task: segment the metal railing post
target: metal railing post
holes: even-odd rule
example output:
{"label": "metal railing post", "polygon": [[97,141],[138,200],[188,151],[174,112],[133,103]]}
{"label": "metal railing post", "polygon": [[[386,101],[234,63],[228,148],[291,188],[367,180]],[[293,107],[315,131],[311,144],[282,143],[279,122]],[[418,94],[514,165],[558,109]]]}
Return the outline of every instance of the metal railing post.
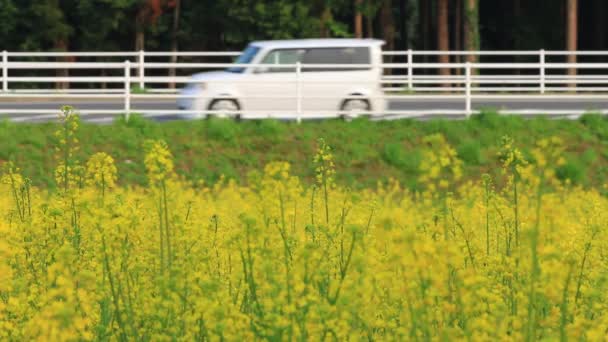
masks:
{"label": "metal railing post", "polygon": [[472,108],[471,101],[472,103],[471,94],[471,64],[470,62],[466,62],[465,75],[465,96],[466,106],[465,110],[467,119],[472,113]]}
{"label": "metal railing post", "polygon": [[2,90],[5,92],[9,91],[8,90],[8,54],[6,50],[5,50],[3,51],[2,52]]}
{"label": "metal railing post", "polygon": [[545,50],[541,48],[539,56],[540,68],[539,75],[540,73],[540,90],[541,94],[545,94]]}
{"label": "metal railing post", "polygon": [[145,63],[145,55],[144,50],[139,50],[139,56],[138,60],[139,66],[138,72],[139,80],[139,86],[142,91],[145,87],[144,76],[145,78],[145,67],[144,69]]}
{"label": "metal railing post", "polygon": [[296,107],[297,123],[300,124],[301,122],[302,104],[301,83],[301,63],[297,61],[296,66]]}
{"label": "metal railing post", "polygon": [[130,95],[131,71],[131,62],[128,60],[125,61],[124,74],[124,102],[125,118],[128,123],[131,107]]}
{"label": "metal railing post", "polygon": [[412,49],[408,49],[407,58],[407,67],[408,85],[408,89],[411,90],[413,89],[413,56]]}

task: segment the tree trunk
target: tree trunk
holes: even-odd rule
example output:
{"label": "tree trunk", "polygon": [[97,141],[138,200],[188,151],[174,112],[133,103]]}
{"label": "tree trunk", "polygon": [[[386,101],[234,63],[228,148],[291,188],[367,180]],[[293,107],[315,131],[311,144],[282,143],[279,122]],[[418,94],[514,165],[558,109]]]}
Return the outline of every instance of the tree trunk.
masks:
{"label": "tree trunk", "polygon": [[[449,51],[449,34],[448,11],[448,0],[438,0],[437,25],[437,34],[438,50],[443,51]],[[443,67],[439,69],[440,76],[450,76],[450,69]],[[449,55],[439,55],[439,63],[449,63]],[[447,83],[442,86],[447,87],[448,85]]]}
{"label": "tree trunk", "polygon": [[[142,5],[138,10],[137,15],[136,13],[135,28],[136,32],[135,33],[135,51],[145,50],[145,24],[146,16],[145,7]],[[139,74],[139,68],[135,68],[135,72],[133,72],[133,68],[131,71],[133,76],[145,76]],[[139,59],[138,62],[142,62]]]}
{"label": "tree trunk", "polygon": [[[567,20],[566,31],[567,29],[566,47],[568,51],[577,51],[577,36],[578,32],[577,27],[577,10],[578,0],[567,0],[567,7],[566,12]],[[577,62],[577,56],[573,54],[567,56],[567,63],[571,63],[573,64]],[[568,68],[568,76],[576,76],[577,72],[576,68]],[[571,83],[570,85],[571,89],[576,87],[576,83]]]}
{"label": "tree trunk", "polygon": [[392,0],[384,0],[380,12],[380,18],[382,30],[382,34],[383,38],[386,42],[386,50],[390,51],[394,50],[395,44],[395,35],[396,31],[394,19],[392,11]]}
{"label": "tree trunk", "polygon": [[329,28],[328,23],[333,20],[330,6],[324,5],[321,15],[321,31],[320,33],[322,38],[326,38],[330,37],[331,33]]}
{"label": "tree trunk", "polygon": [[[386,50],[391,51],[395,50],[395,33],[396,31],[394,19],[392,11],[392,0],[384,0],[380,12],[380,22],[382,29],[382,34],[383,38],[386,42]],[[383,71],[387,74],[391,74],[392,69],[386,69]],[[389,63],[393,62],[391,56],[387,56],[387,62]]]}
{"label": "tree trunk", "polygon": [[135,51],[144,50],[144,43],[145,39],[144,35],[146,15],[146,10],[143,4],[138,10],[136,15],[135,22]]}
{"label": "tree trunk", "polygon": [[[478,0],[465,0],[465,18],[464,41],[465,47],[467,51],[478,51],[480,47],[479,40],[479,29],[478,24],[479,20],[478,9]],[[477,57],[474,55],[469,55],[466,60],[474,64],[477,61]]]}
{"label": "tree trunk", "polygon": [[[463,5],[462,0],[455,0],[454,21],[453,29],[454,29],[453,33],[454,39],[454,50],[461,51],[462,49],[462,41],[461,37],[462,27],[462,15]],[[454,55],[454,63],[460,63],[462,59],[460,55]],[[455,70],[456,74],[460,75],[462,69],[458,68]]]}
{"label": "tree trunk", "polygon": [[355,37],[358,38],[363,38],[362,11],[361,13],[362,0],[355,0],[354,5],[355,16],[354,17],[354,23]]}
{"label": "tree trunk", "polygon": [[144,50],[145,42],[145,35],[144,31],[143,26],[139,28],[138,28],[136,33],[135,40],[135,51]]}
{"label": "tree trunk", "polygon": [[367,37],[370,38],[374,38],[373,25],[373,16],[371,15],[367,15],[366,17]]}
{"label": "tree trunk", "polygon": [[406,49],[413,49],[416,45],[417,40],[419,37],[419,32],[420,28],[419,26],[421,10],[418,0],[405,0],[403,13],[405,13],[401,19],[401,21],[405,21],[404,24],[405,28],[405,32],[402,37],[406,40],[405,45]]}
{"label": "tree trunk", "polygon": [[[54,44],[57,51],[63,52],[67,51],[68,44],[67,44],[66,40],[62,38],[56,39]],[[68,69],[56,69],[56,77],[69,77],[69,73]],[[57,81],[55,84],[56,89],[68,89],[70,83],[63,81]],[[56,59],[60,62],[69,62],[73,60],[73,58],[67,57],[59,57]]]}
{"label": "tree trunk", "polygon": [[[175,0],[174,4],[173,23],[171,38],[171,51],[175,53],[178,51],[178,34],[179,26],[180,10],[180,6],[181,0]],[[169,68],[169,77],[176,77],[176,72],[175,68]],[[177,55],[171,55],[170,63],[177,63]],[[169,82],[169,89],[175,89],[175,82]]]}

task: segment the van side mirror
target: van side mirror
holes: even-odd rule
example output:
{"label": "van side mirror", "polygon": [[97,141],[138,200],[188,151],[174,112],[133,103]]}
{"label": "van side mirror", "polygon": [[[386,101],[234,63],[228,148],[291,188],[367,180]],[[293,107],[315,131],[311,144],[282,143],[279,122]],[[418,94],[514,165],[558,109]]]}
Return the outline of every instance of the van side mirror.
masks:
{"label": "van side mirror", "polygon": [[258,74],[267,73],[269,72],[269,67],[256,67],[253,72],[254,74]]}

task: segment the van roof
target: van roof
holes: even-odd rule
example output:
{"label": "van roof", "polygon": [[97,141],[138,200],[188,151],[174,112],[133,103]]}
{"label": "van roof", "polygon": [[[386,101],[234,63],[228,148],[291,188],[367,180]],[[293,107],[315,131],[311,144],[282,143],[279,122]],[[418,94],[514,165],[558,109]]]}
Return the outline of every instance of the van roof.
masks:
{"label": "van roof", "polygon": [[385,44],[385,41],[377,39],[354,39],[332,38],[327,39],[304,39],[282,40],[255,41],[250,44],[262,48],[301,48],[324,47],[348,47],[371,46],[380,46]]}

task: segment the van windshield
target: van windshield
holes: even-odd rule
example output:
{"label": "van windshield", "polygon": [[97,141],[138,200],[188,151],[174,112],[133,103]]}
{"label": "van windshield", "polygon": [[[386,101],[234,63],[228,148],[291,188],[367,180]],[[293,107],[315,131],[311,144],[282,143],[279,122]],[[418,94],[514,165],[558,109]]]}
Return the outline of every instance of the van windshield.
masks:
{"label": "van windshield", "polygon": [[[249,45],[238,58],[235,62],[235,64],[247,64],[251,63],[251,62],[257,54],[259,52],[260,48],[255,46]],[[244,67],[239,67],[241,66],[235,67],[237,66],[226,69],[226,71],[234,73],[243,73],[245,69]]]}

